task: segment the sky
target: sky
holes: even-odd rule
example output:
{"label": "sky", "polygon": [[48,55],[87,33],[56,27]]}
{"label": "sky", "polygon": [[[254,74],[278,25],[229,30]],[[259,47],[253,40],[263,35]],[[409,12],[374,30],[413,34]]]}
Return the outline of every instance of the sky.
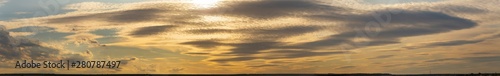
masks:
{"label": "sky", "polygon": [[[130,73],[149,74],[205,74],[302,73],[384,73],[407,74],[500,72],[500,65],[500,29],[499,0],[237,0],[233,1],[229,0],[28,0],[0,0],[0,73],[58,73],[67,74],[111,73],[126,74]],[[110,69],[103,68],[79,69],[24,69],[14,68],[15,63],[20,60],[50,61],[69,60],[75,61],[79,60],[90,61],[94,60],[122,61],[120,68]]]}

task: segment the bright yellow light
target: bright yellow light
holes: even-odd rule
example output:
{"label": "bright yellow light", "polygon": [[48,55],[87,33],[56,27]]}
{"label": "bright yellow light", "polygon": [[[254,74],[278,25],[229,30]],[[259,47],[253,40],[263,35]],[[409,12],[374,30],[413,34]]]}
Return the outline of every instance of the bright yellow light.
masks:
{"label": "bright yellow light", "polygon": [[203,8],[211,8],[217,6],[217,3],[221,0],[192,0],[192,3],[196,5],[196,7]]}

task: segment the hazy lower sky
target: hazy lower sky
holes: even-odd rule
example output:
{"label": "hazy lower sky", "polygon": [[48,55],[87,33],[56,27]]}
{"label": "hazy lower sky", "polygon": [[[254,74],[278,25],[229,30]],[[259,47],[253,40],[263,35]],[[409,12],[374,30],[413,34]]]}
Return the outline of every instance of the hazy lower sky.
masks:
{"label": "hazy lower sky", "polygon": [[[0,0],[0,73],[154,73],[166,74],[177,73],[197,74],[218,73],[430,73],[459,73],[500,72],[500,50],[500,17],[499,0],[261,0],[240,0],[236,1],[222,0],[75,0]],[[100,68],[86,69],[25,69],[13,68],[17,60],[55,61],[62,60],[117,60],[125,62],[117,69],[104,69]]]}

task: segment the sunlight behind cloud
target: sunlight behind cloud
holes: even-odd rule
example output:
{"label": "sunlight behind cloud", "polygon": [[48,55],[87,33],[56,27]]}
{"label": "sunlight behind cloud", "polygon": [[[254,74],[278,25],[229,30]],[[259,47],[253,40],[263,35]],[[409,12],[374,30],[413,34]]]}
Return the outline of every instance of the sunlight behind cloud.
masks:
{"label": "sunlight behind cloud", "polygon": [[204,9],[216,7],[217,5],[220,1],[221,0],[192,0],[191,3],[195,4],[197,8]]}

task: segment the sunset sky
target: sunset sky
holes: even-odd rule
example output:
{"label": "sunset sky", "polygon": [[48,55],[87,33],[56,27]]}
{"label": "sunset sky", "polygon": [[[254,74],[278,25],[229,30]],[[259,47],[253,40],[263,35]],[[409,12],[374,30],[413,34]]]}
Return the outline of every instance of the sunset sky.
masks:
{"label": "sunset sky", "polygon": [[[187,74],[270,73],[399,73],[461,73],[500,72],[500,17],[500,0],[262,0],[239,0],[235,1],[225,0],[0,0],[0,73],[130,73],[153,74]],[[95,68],[91,69],[24,69],[14,68],[15,63],[20,60],[50,61],[67,60],[95,60],[124,61],[118,69]]]}

